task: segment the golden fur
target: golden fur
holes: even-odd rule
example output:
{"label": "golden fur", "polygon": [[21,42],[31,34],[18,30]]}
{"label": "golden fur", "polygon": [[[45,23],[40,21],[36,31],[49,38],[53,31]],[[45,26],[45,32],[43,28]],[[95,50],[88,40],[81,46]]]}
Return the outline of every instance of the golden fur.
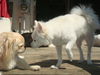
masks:
{"label": "golden fur", "polygon": [[12,69],[16,67],[23,69],[29,69],[34,70],[34,68],[31,68],[26,62],[26,61],[19,57],[18,54],[24,52],[25,50],[24,46],[25,42],[23,36],[18,33],[12,32],[4,32],[0,34],[0,70],[8,70]]}

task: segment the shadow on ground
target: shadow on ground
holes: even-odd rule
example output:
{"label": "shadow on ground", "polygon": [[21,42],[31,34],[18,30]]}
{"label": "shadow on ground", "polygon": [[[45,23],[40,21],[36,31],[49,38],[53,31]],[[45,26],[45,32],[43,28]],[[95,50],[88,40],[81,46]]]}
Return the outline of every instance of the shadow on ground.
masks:
{"label": "shadow on ground", "polygon": [[[88,72],[92,75],[100,75],[100,60],[93,60],[93,64],[92,65],[88,65],[86,62],[86,61],[80,64],[79,65],[78,60],[73,60],[73,62],[68,61],[70,60],[65,60],[64,59],[63,64],[66,63],[67,63],[74,66],[79,67]],[[55,65],[57,61],[58,60],[46,60],[44,61],[43,61],[32,64],[30,65],[40,65],[42,67],[50,67],[51,65]]]}

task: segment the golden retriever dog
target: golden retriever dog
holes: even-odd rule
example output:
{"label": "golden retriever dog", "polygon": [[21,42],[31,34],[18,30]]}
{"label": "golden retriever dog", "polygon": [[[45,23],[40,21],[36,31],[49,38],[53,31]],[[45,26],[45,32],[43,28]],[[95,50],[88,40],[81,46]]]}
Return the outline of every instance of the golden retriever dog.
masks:
{"label": "golden retriever dog", "polygon": [[0,33],[0,70],[10,70],[16,67],[20,68],[18,69],[31,70],[39,70],[40,68],[40,66],[34,66],[36,67],[32,66],[29,66],[24,59],[20,58],[19,55],[19,54],[24,52],[25,50],[24,46],[25,42],[23,36],[18,33],[12,32],[2,32],[4,33]]}

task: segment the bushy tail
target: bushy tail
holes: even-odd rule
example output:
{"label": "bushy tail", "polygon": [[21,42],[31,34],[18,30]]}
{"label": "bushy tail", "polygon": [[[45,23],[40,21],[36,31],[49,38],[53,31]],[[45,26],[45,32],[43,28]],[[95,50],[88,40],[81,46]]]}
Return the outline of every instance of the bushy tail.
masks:
{"label": "bushy tail", "polygon": [[[81,6],[77,6],[72,9],[70,13],[73,14],[75,14],[85,17],[88,23],[88,24],[93,25],[96,25],[95,29],[96,28],[98,28],[99,27],[100,29],[100,25],[98,17],[95,13],[93,9],[89,6],[88,7],[83,5],[79,5]],[[95,26],[93,26],[93,27],[94,27]]]}

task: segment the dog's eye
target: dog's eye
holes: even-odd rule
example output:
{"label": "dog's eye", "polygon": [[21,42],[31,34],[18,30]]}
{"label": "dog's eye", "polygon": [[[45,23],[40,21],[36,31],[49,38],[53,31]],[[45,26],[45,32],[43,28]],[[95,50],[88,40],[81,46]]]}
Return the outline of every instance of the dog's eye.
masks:
{"label": "dog's eye", "polygon": [[24,47],[24,44],[22,43],[20,44],[18,44],[19,49],[20,48]]}
{"label": "dog's eye", "polygon": [[23,45],[19,46],[22,47],[23,47]]}
{"label": "dog's eye", "polygon": [[25,45],[20,45],[19,48],[21,48]]}

